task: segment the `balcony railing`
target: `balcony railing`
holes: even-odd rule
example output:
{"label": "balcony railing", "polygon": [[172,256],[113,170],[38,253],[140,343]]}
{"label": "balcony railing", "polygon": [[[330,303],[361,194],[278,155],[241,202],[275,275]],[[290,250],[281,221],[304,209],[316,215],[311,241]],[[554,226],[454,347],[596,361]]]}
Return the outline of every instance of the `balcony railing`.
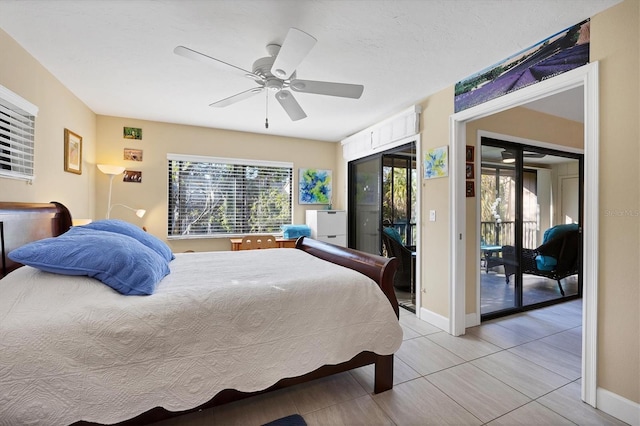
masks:
{"label": "balcony railing", "polygon": [[[515,245],[515,221],[504,221],[500,223],[492,221],[486,222],[481,222],[481,240],[483,245],[494,245],[498,246],[507,245]],[[534,248],[538,246],[537,241],[537,221],[523,221],[523,247],[528,248]]]}

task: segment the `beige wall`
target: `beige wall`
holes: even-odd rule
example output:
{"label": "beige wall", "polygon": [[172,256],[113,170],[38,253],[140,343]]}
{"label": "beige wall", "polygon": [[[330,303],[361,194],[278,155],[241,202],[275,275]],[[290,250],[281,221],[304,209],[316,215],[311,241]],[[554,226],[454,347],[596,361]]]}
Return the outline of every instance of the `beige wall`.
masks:
{"label": "beige wall", "polygon": [[[0,62],[0,84],[37,106],[40,110],[36,119],[35,138],[35,179],[31,185],[23,181],[4,178],[0,177],[0,200],[7,201],[42,202],[58,201],[66,205],[75,217],[92,217],[94,205],[94,179],[95,137],[95,114],[57,80],[18,44],[0,29],[0,48],[3,58]],[[83,137],[83,171],[81,175],[64,172],[64,128],[67,128]]]}
{"label": "beige wall", "polygon": [[[173,124],[105,116],[97,116],[97,162],[125,166],[130,169],[142,171],[142,183],[124,183],[121,176],[116,176],[113,183],[112,204],[122,203],[132,207],[147,209],[147,214],[141,220],[130,211],[117,207],[112,210],[111,217],[126,220],[146,227],[149,232],[165,240],[167,235],[167,153],[189,154],[220,157],[292,162],[294,166],[294,223],[301,224],[305,222],[305,210],[326,207],[299,205],[297,184],[298,169],[309,167],[333,170],[337,174],[341,173],[336,167],[336,143],[297,139]],[[169,244],[175,252],[185,251],[230,250],[229,238],[208,238],[195,240],[170,240]],[[107,207],[109,177],[99,172],[96,177],[96,218],[104,218]],[[123,161],[124,147],[143,149],[143,162]],[[143,128],[143,140],[123,139],[124,126]]]}
{"label": "beige wall", "polygon": [[[467,145],[477,146],[479,131],[485,131],[562,146],[583,149],[584,141],[584,127],[582,123],[564,119],[521,107],[517,107],[480,119],[467,123],[466,134]],[[477,260],[476,253],[478,243],[475,238],[477,231],[476,206],[479,195],[479,187],[476,187],[476,198],[466,198],[466,233],[468,237],[466,241],[466,258],[467,262],[466,273],[466,313],[477,313],[477,277],[479,265]],[[480,148],[476,147],[476,157],[480,158]],[[480,178],[477,174],[475,181],[477,185]],[[477,169],[476,174],[481,172]]]}
{"label": "beige wall", "polygon": [[640,166],[640,126],[640,2],[636,0],[627,0],[593,17],[591,23],[591,61],[600,61],[600,146],[599,159],[600,175],[599,270],[598,309],[598,386],[640,404],[640,287],[639,283],[640,223]]}
{"label": "beige wall", "polygon": [[[449,225],[449,178],[438,178],[428,180],[420,179],[422,216],[421,225],[421,256],[419,260],[421,264],[421,301],[422,307],[444,317],[449,317]],[[448,145],[449,139],[449,116],[453,113],[454,103],[454,90],[452,86],[431,96],[421,103],[422,111],[420,118],[421,140],[421,152],[434,148]],[[436,210],[436,222],[431,222],[427,220],[430,210]]]}

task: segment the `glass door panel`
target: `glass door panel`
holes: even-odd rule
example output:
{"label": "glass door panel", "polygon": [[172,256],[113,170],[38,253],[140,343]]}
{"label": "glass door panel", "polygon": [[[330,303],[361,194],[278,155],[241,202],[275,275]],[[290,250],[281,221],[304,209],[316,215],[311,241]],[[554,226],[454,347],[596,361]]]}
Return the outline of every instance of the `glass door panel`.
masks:
{"label": "glass door panel", "polygon": [[[518,258],[516,254],[516,228],[515,223],[517,202],[516,197],[516,156],[514,152],[492,146],[482,145],[481,152],[481,186],[480,190],[481,202],[480,211],[481,217],[480,228],[481,306],[481,314],[488,314],[517,307],[516,276]],[[503,156],[507,161],[503,162]]]}
{"label": "glass door panel", "polygon": [[383,187],[382,216],[384,225],[394,227],[401,237],[403,246],[415,246],[416,189],[416,169],[415,152],[408,151],[383,156],[383,164],[382,183]]}
{"label": "glass door panel", "polygon": [[350,163],[350,213],[349,217],[351,222],[349,227],[350,237],[350,247],[373,254],[381,254],[381,247],[380,226],[382,221],[381,216],[381,189],[382,157],[378,156],[373,158],[360,160]]}
{"label": "glass door panel", "polygon": [[[536,249],[546,242],[544,232],[557,225],[579,223],[580,208],[579,179],[579,160],[535,152],[523,151],[523,160],[525,171],[523,181],[523,232],[522,271],[523,307],[579,294],[579,279],[576,268],[577,262],[572,261],[572,268],[557,267],[557,273],[551,273],[552,265],[547,266]],[[578,257],[578,239],[567,240],[567,246],[576,245],[568,248],[562,254]],[[528,168],[536,171],[527,172]]]}

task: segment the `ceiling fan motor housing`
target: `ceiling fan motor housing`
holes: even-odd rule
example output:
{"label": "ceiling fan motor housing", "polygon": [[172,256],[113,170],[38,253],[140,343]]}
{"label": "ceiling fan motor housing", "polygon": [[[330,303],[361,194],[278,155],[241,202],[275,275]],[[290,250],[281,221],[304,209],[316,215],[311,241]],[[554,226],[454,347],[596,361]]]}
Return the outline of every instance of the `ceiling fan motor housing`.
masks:
{"label": "ceiling fan motor housing", "polygon": [[253,73],[260,75],[266,78],[274,77],[275,76],[271,73],[271,69],[275,60],[275,57],[265,57],[258,59],[253,63],[253,67],[252,69]]}

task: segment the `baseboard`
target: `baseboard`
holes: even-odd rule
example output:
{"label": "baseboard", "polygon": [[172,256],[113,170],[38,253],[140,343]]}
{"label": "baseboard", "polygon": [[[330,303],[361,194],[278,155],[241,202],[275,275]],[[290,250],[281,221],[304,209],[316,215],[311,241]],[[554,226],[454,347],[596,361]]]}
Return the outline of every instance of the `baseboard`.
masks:
{"label": "baseboard", "polygon": [[640,404],[627,399],[605,389],[601,388],[597,388],[596,394],[597,402],[597,408],[602,411],[618,419],[627,423],[632,426],[640,426]]}
{"label": "baseboard", "polygon": [[480,316],[476,313],[469,313],[471,314],[466,314],[465,319],[465,328],[473,327],[477,326],[481,324],[481,320]]}
{"label": "baseboard", "polygon": [[429,323],[434,326],[435,326],[449,333],[450,323],[449,318],[443,316],[432,311],[428,310],[421,306],[420,311],[420,319]]}
{"label": "baseboard", "polygon": [[[420,308],[420,319],[421,319],[449,333],[450,333],[450,322],[449,318],[443,316],[432,311],[428,310],[424,308]],[[466,314],[465,319],[465,328],[477,326],[481,323],[479,314],[475,313],[470,314]]]}

